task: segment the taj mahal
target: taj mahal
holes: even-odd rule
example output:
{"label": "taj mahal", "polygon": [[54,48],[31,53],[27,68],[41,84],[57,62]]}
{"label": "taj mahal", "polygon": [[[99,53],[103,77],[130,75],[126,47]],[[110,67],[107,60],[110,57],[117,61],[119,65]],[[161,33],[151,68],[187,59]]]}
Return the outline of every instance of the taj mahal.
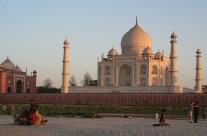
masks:
{"label": "taj mahal", "polygon": [[170,56],[164,56],[164,52],[159,51],[155,53],[153,51],[152,44],[152,40],[148,33],[143,30],[138,24],[136,19],[135,26],[130,29],[129,31],[124,34],[121,40],[121,48],[122,52],[120,55],[115,48],[110,49],[106,58],[102,55],[100,62],[98,59],[97,77],[98,83],[98,87],[69,87],[69,43],[67,39],[64,42],[63,66],[62,81],[62,93],[190,93],[202,93],[201,59],[201,51],[198,49],[196,53],[196,68],[195,89],[189,89],[180,87],[178,81],[178,70],[177,41],[177,36],[174,31],[170,36]]}
{"label": "taj mahal", "polygon": [[169,76],[171,75],[172,79],[170,85],[177,86],[177,67],[176,44],[176,35],[174,32],[171,36],[173,50],[171,58],[174,62],[172,65],[173,70],[169,72],[170,59],[158,51],[155,55],[152,50],[152,40],[150,37],[136,22],[135,26],[128,31],[122,38],[121,43],[122,54],[118,54],[116,50],[112,48],[108,53],[108,58],[102,58],[101,62],[98,63],[98,86],[107,86],[111,85],[116,86],[169,86]]}
{"label": "taj mahal", "polygon": [[[69,87],[69,81],[70,55],[69,50],[70,44],[67,38],[64,42],[63,51],[63,61],[62,80],[61,93],[203,93],[202,86],[202,75],[201,56],[201,52],[199,48],[196,52],[195,73],[195,85],[194,89],[183,88],[179,86],[178,79],[178,67],[177,44],[177,36],[175,32],[170,35],[169,44],[170,53],[169,57],[164,55],[164,51],[153,53],[152,40],[150,35],[141,28],[136,19],[135,25],[127,32],[123,36],[121,40],[121,54],[114,48],[110,49],[106,57],[102,54],[101,60],[98,60],[97,65],[97,76],[98,86],[91,86]],[[36,87],[36,70],[33,71],[30,76],[27,75],[27,71],[23,72],[18,65],[16,67],[13,63],[8,57],[0,66],[0,93],[33,93],[37,92]]]}

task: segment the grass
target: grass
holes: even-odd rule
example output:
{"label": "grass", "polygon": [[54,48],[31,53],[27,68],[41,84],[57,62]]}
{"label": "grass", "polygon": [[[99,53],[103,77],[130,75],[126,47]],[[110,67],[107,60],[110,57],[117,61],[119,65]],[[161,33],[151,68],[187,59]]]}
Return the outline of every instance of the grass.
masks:
{"label": "grass", "polygon": [[[162,109],[165,108],[166,110],[166,114],[169,115],[188,115],[188,107],[174,106],[127,106],[107,105],[63,105],[45,104],[41,104],[38,106],[40,106],[39,110],[42,115],[47,116],[62,116],[73,117],[78,116],[88,118],[99,117],[98,114],[98,113],[102,113],[121,114],[144,114],[153,115],[156,113],[161,113]],[[17,112],[21,111],[21,108],[24,108],[29,109],[29,104],[14,104],[15,108]],[[7,105],[7,110],[5,111],[2,110],[2,108],[0,110],[0,115],[9,115],[11,114],[10,107],[12,105],[8,104]],[[2,107],[3,105],[0,105]]]}

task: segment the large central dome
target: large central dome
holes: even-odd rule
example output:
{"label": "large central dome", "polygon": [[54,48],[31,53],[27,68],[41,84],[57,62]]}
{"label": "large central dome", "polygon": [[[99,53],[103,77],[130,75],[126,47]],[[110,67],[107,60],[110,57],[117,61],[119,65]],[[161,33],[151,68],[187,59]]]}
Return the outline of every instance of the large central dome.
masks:
{"label": "large central dome", "polygon": [[128,54],[126,55],[133,54],[142,54],[144,49],[148,47],[151,48],[152,48],[152,41],[150,37],[142,28],[137,25],[137,22],[136,25],[127,32],[122,38],[121,42],[122,54]]}

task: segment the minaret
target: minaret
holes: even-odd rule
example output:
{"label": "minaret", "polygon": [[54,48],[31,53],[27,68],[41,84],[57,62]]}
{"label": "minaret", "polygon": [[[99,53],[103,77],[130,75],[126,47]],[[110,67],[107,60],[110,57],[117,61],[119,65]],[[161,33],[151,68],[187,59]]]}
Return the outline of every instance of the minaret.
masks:
{"label": "minaret", "polygon": [[169,70],[170,74],[170,86],[178,86],[177,79],[178,74],[177,63],[177,56],[176,43],[177,43],[176,39],[177,37],[175,33],[173,32],[170,37],[171,37],[171,42],[170,40],[171,46],[170,61],[170,72]]}
{"label": "minaret", "polygon": [[65,41],[64,40],[64,45],[63,50],[64,48],[63,61],[63,67],[62,80],[62,84],[61,93],[69,93],[69,40],[68,42],[67,37]]}
{"label": "minaret", "polygon": [[199,48],[196,53],[197,54],[196,57],[196,72],[195,87],[195,91],[198,93],[203,93],[202,90],[202,74],[201,59],[201,53]]}

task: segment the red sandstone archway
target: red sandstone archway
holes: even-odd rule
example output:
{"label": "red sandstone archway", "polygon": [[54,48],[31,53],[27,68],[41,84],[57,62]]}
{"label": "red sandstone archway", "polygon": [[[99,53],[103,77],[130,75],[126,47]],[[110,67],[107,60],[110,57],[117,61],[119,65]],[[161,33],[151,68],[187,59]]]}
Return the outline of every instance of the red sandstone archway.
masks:
{"label": "red sandstone archway", "polygon": [[30,88],[27,88],[27,93],[30,93]]}
{"label": "red sandstone archway", "polygon": [[10,85],[7,89],[7,93],[11,93],[11,88]]}
{"label": "red sandstone archway", "polygon": [[22,93],[23,88],[23,84],[21,80],[18,80],[16,83],[16,93]]}

